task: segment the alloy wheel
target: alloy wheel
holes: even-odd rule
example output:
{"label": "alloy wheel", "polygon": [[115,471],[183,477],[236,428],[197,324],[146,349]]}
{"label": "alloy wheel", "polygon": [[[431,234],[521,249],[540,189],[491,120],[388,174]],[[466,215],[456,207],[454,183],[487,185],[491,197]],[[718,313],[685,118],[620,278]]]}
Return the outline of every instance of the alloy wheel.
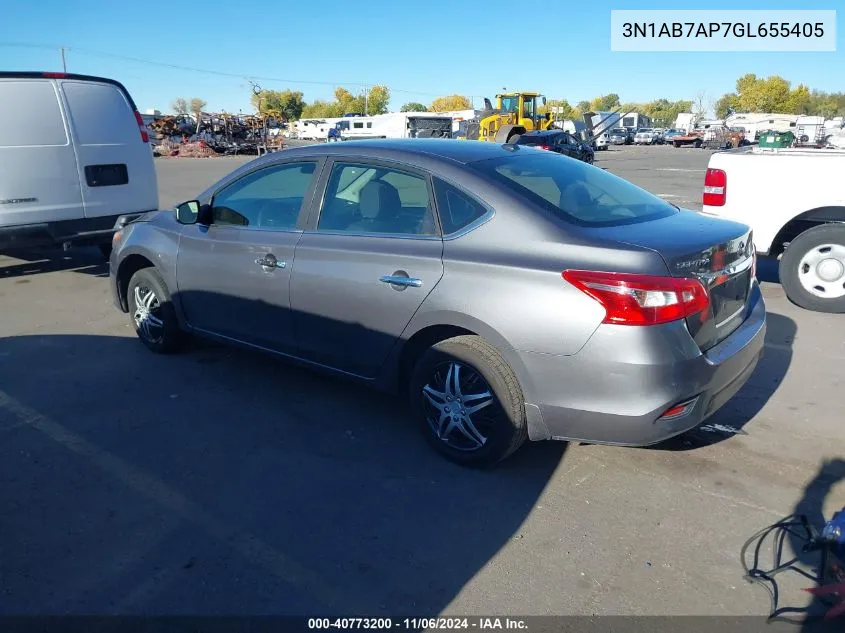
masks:
{"label": "alloy wheel", "polygon": [[151,343],[160,343],[164,337],[164,325],[161,315],[161,304],[154,291],[147,287],[139,285],[134,288],[134,310],[133,317],[136,327],[143,337]]}
{"label": "alloy wheel", "polygon": [[473,368],[455,361],[442,363],[435,368],[430,379],[422,390],[426,419],[436,437],[453,449],[466,452],[478,450],[486,445],[497,419],[496,399],[485,379]]}

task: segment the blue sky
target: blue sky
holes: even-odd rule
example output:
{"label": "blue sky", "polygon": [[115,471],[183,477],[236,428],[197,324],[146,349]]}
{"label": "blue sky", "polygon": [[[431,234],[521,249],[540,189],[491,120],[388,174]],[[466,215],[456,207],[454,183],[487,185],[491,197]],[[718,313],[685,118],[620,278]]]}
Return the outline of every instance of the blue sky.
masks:
{"label": "blue sky", "polygon": [[[140,107],[167,110],[174,97],[203,97],[209,110],[250,111],[248,77],[257,77],[262,88],[303,90],[306,99],[329,98],[336,85],[359,91],[363,84],[383,83],[392,88],[394,109],[409,101],[428,103],[438,95],[457,93],[475,97],[476,105],[502,88],[540,91],[549,97],[577,101],[616,91],[624,101],[691,98],[702,89],[712,100],[733,89],[736,78],[749,71],[764,76],[779,74],[793,82],[828,91],[845,90],[845,57],[841,29],[837,29],[837,53],[650,53],[610,52],[610,9],[835,9],[838,2],[751,0],[741,3],[710,0],[694,5],[643,0],[602,3],[523,3],[501,0],[366,0],[252,3],[226,1],[129,3],[122,10],[118,2],[98,0],[2,0],[4,17],[0,25],[0,70],[61,70],[59,46],[67,46],[68,71],[112,77],[125,83]],[[143,63],[115,56],[224,73],[220,75]],[[237,7],[253,7],[238,14]]]}

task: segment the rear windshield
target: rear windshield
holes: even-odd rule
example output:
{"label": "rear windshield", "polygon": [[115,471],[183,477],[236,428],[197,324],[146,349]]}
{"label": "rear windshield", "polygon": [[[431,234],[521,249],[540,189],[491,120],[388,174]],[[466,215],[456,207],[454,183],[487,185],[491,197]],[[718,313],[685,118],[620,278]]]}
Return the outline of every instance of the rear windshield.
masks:
{"label": "rear windshield", "polygon": [[517,144],[524,145],[547,145],[554,138],[550,136],[533,136],[521,135],[517,141]]}
{"label": "rear windshield", "polygon": [[584,226],[613,226],[637,223],[665,217],[678,213],[677,208],[627,181],[601,169],[551,152],[532,152],[521,153],[517,150],[508,156],[472,162],[469,166],[565,221]]}

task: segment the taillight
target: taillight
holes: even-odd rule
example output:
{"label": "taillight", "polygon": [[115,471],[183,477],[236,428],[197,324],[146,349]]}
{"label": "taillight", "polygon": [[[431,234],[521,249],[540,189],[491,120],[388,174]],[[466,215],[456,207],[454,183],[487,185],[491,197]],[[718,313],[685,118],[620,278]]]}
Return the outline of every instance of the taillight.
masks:
{"label": "taillight", "polygon": [[546,145],[541,145],[537,147],[542,150],[550,150],[550,146]]}
{"label": "taillight", "polygon": [[140,113],[136,110],[134,113],[138,125],[142,140],[145,144],[149,142],[149,135],[146,126]]}
{"label": "taillight", "polygon": [[563,278],[600,303],[606,311],[604,323],[623,325],[654,325],[683,319],[706,310],[711,306],[708,292],[699,280],[692,278],[681,278],[595,271],[567,270],[562,273]]}
{"label": "taillight", "polygon": [[724,206],[726,199],[726,172],[722,170],[708,168],[706,172],[704,185],[703,198],[703,204],[707,206]]}

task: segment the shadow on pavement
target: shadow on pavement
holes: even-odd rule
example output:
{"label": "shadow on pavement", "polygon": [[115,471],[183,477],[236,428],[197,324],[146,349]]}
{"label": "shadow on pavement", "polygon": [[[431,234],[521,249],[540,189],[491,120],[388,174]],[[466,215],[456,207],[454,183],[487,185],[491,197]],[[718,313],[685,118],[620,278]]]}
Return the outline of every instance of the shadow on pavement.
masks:
{"label": "shadow on pavement", "polygon": [[1,543],[0,572],[4,586],[3,613],[259,615],[436,615],[442,611],[503,547],[526,547],[518,532],[564,456],[565,443],[528,444],[494,471],[469,471],[443,460],[426,445],[403,405],[391,397],[257,354],[202,342],[176,357],[151,354],[133,337],[50,335],[0,338],[0,460]]}
{"label": "shadow on pavement", "polygon": [[825,515],[825,505],[833,488],[845,479],[845,459],[835,459],[821,463],[816,474],[806,485],[802,497],[795,507],[791,515],[763,529],[747,541],[742,553],[748,581],[756,584],[769,593],[771,601],[770,622],[781,622],[796,625],[791,629],[805,633],[829,633],[845,631],[845,615],[825,619],[825,615],[844,597],[813,597],[805,603],[806,595],[801,590],[842,582],[825,573],[824,559],[821,548],[814,544],[825,523],[833,514]]}
{"label": "shadow on pavement", "polygon": [[0,267],[0,280],[10,278],[17,278],[50,272],[69,271],[88,274],[99,277],[108,277],[109,263],[97,247],[77,248],[66,251],[59,249],[38,249],[4,252],[0,254],[22,261],[22,263],[14,263]]}
{"label": "shadow on pavement", "polygon": [[674,451],[692,450],[723,441],[737,434],[746,434],[745,426],[761,411],[780,386],[788,370],[792,360],[792,347],[797,331],[797,326],[792,319],[780,314],[769,312],[767,318],[766,347],[762,358],[748,381],[737,394],[700,426],[683,434],[651,448]]}

